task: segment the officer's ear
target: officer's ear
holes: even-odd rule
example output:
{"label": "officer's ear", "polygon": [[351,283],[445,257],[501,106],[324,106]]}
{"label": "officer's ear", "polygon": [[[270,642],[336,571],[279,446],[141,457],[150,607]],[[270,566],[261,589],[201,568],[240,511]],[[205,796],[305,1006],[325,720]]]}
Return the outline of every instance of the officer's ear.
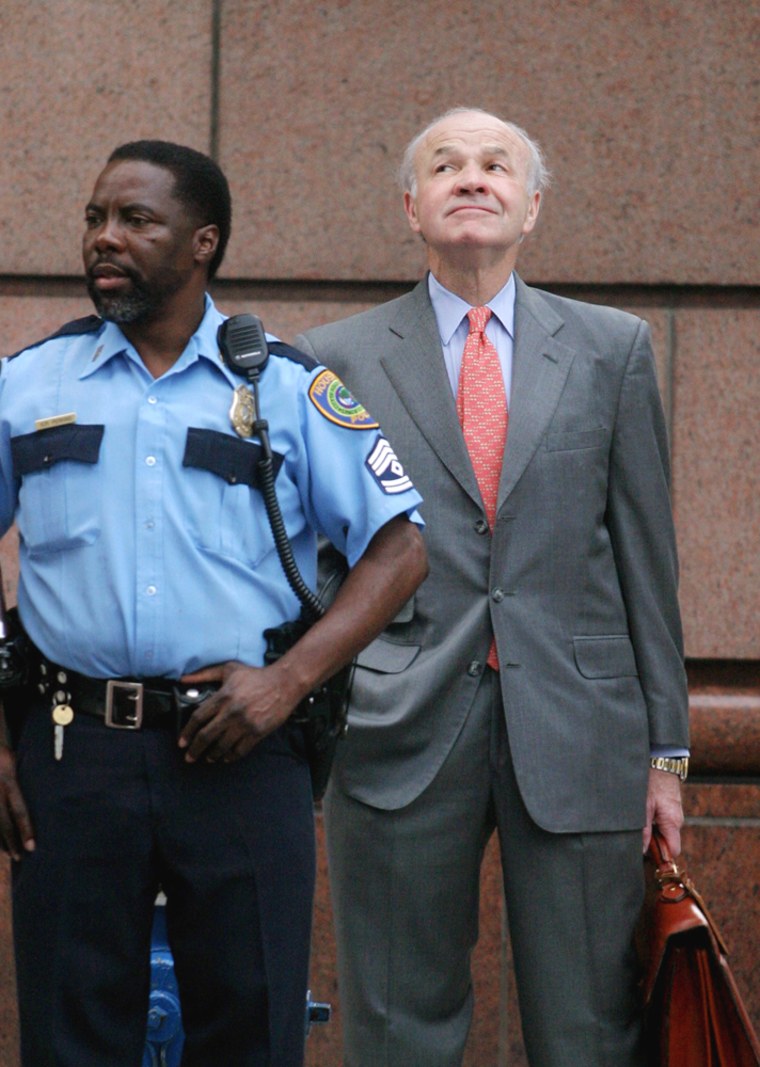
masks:
{"label": "officer's ear", "polygon": [[216,252],[219,241],[219,229],[217,225],[213,224],[207,224],[197,229],[193,236],[193,251],[196,262],[208,267]]}

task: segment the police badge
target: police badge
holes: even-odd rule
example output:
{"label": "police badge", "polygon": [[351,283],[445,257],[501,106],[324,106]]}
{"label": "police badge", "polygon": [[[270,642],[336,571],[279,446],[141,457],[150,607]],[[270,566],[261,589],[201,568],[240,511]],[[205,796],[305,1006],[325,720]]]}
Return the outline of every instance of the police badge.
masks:
{"label": "police badge", "polygon": [[252,436],[255,416],[254,400],[251,391],[244,385],[240,385],[234,390],[232,402],[229,413],[231,423],[236,433],[243,438],[248,438]]}

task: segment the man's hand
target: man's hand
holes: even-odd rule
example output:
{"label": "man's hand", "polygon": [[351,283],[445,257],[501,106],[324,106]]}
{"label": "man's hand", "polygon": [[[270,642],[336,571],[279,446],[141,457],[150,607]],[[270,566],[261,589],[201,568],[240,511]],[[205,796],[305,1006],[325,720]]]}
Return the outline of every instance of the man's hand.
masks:
{"label": "man's hand", "polygon": [[179,743],[190,763],[199,759],[231,762],[248,754],[259,741],[283,724],[302,699],[345,665],[379,634],[411,596],[427,573],[427,557],[419,530],[403,516],[398,516],[381,527],[345,579],[328,611],[289,649],[273,664],[259,669],[233,661],[203,669],[180,679],[185,683],[221,682],[221,688],[195,711],[180,736]]}
{"label": "man's hand", "polygon": [[35,845],[31,821],[17,781],[14,755],[6,745],[0,743],[0,848],[9,853],[12,859],[17,861],[21,859],[23,851],[34,851]]}
{"label": "man's hand", "polygon": [[684,820],[681,796],[681,782],[677,775],[660,770],[650,769],[647,798],[646,823],[643,833],[643,853],[647,851],[651,837],[653,824],[656,824],[663,836],[673,858],[677,857],[681,850],[680,830]]}
{"label": "man's hand", "polygon": [[221,683],[220,688],[196,709],[180,735],[179,746],[186,750],[185,759],[193,763],[202,758],[209,762],[232,762],[248,754],[258,742],[285,722],[298,702],[299,694],[293,691],[277,664],[264,668],[248,667],[235,661],[207,668],[181,678],[184,684]]}

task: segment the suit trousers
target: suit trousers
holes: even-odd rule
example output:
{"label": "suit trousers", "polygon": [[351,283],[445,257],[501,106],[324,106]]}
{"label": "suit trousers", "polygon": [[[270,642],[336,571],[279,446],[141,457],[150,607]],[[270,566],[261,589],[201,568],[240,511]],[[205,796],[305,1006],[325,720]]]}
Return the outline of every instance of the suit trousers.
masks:
{"label": "suit trousers", "polygon": [[462,732],[437,777],[415,801],[401,810],[380,810],[355,801],[331,785],[325,805],[331,884],[336,921],[345,1067],[460,1067],[474,1005],[469,961],[478,936],[479,877],[484,848],[495,827],[499,834],[505,895],[525,1044],[530,1067],[644,1067],[632,934],[644,898],[640,832],[553,834],[538,827],[525,810],[513,773],[497,674],[488,668]]}
{"label": "suit trousers", "polygon": [[302,1064],[314,867],[313,809],[308,768],[287,727],[265,739],[246,758],[231,764],[185,764],[173,730],[145,729],[133,732],[106,728],[102,721],[79,714],[66,730],[62,760],[54,761],[50,710],[39,706],[28,715],[16,750],[20,783],[31,812],[38,847],[13,866],[13,911],[23,1066],[36,1067],[140,1067],[145,1043],[149,987],[149,950],[154,902],[159,885],[165,891],[167,929],[179,987],[185,1036],[183,1067],[298,1067]]}

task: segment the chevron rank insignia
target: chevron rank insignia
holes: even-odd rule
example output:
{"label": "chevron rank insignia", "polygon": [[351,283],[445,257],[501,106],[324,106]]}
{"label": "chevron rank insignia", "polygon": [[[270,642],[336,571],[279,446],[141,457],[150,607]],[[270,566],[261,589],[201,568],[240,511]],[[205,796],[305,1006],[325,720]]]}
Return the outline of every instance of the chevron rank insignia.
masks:
{"label": "chevron rank insignia", "polygon": [[412,482],[406,474],[402,465],[385,437],[378,435],[371,451],[365,462],[375,479],[386,494],[393,494],[400,493],[413,488]]}
{"label": "chevron rank insignia", "polygon": [[359,402],[354,399],[344,384],[330,370],[322,370],[309,387],[309,397],[319,412],[327,419],[343,427],[361,430],[378,428],[379,424]]}

